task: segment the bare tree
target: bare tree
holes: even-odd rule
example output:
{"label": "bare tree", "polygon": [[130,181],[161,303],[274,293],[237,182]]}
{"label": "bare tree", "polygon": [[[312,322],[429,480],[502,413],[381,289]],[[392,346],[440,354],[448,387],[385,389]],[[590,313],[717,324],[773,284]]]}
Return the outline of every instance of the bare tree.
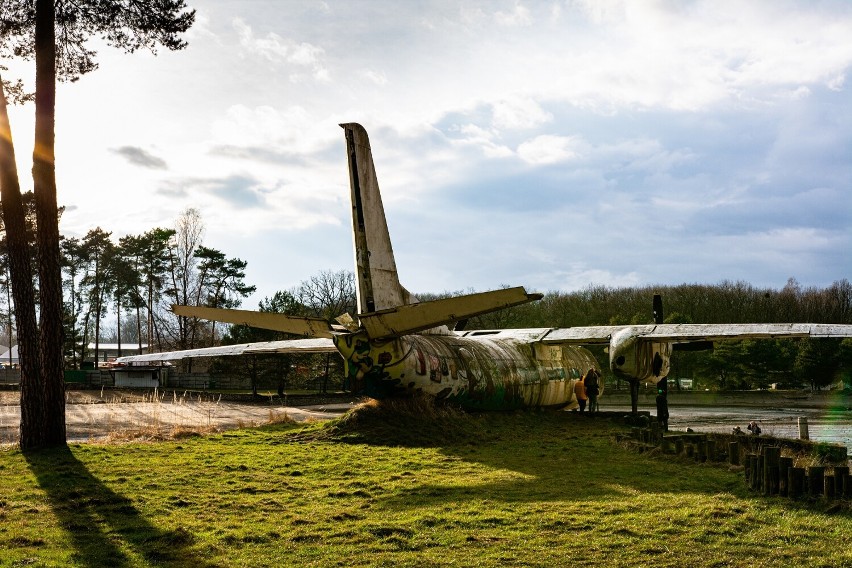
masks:
{"label": "bare tree", "polygon": [[356,314],[357,308],[354,272],[341,270],[336,272],[330,271],[323,271],[303,282],[292,292],[298,301],[306,307],[312,315],[330,320],[345,313]]}
{"label": "bare tree", "polygon": [[[175,233],[169,248],[169,271],[170,285],[164,292],[174,304],[190,305],[197,295],[199,285],[196,268],[198,261],[195,253],[202,244],[205,228],[199,211],[194,208],[187,208],[181,214],[176,221]],[[191,339],[194,326],[198,325],[197,318],[177,317],[177,327],[175,341],[178,348],[185,349],[191,347]]]}

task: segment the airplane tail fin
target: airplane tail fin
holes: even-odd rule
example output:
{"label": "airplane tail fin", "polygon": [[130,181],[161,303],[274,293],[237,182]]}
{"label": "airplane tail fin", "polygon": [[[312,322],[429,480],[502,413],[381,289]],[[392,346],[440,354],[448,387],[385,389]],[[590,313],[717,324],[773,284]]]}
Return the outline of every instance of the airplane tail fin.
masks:
{"label": "airplane tail fin", "polygon": [[493,291],[421,303],[400,284],[380,193],[367,131],[357,123],[340,124],[345,131],[349,167],[356,265],[357,295],[360,325],[371,339],[380,339],[418,332],[429,334],[450,334],[447,324],[465,320],[470,317],[540,299],[540,294],[528,294],[521,288]]}
{"label": "airplane tail fin", "polygon": [[357,123],[340,124],[345,131],[349,167],[355,251],[358,309],[360,313],[370,313],[418,302],[399,282],[396,266],[368,137],[366,130]]}

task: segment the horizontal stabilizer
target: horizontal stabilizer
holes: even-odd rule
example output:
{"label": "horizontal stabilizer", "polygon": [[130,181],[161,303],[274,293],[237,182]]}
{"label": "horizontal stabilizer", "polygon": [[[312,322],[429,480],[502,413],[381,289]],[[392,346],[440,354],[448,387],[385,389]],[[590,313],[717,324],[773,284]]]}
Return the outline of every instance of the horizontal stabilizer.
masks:
{"label": "horizontal stabilizer", "polygon": [[360,322],[371,339],[377,339],[395,337],[444,325],[457,321],[541,299],[542,294],[527,294],[523,287],[516,287],[400,306],[391,309],[359,315]]}
{"label": "horizontal stabilizer", "polygon": [[222,309],[199,306],[190,306],[172,305],[172,311],[177,315],[187,317],[195,317],[206,320],[241,325],[246,325],[257,328],[278,331],[298,335],[328,338],[332,337],[331,328],[328,322],[321,318],[297,316],[290,316],[278,313],[244,310]]}
{"label": "horizontal stabilizer", "polygon": [[231,356],[254,354],[283,353],[332,353],[337,352],[332,340],[328,338],[312,338],[309,339],[288,340],[250,343],[177,351],[128,356],[116,358],[116,363],[138,363],[170,361],[193,358]]}

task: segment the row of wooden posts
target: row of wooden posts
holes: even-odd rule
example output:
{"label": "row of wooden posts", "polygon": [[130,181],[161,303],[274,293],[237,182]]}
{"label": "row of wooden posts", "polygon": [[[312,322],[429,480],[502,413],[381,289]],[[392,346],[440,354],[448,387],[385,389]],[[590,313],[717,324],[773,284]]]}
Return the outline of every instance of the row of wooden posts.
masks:
{"label": "row of wooden posts", "polygon": [[803,496],[822,497],[828,500],[852,499],[852,483],[850,483],[850,469],[847,465],[797,467],[793,466],[793,457],[781,456],[781,448],[777,446],[763,446],[759,454],[751,453],[747,454],[744,465],[746,481],[749,487],[766,495],[778,495],[793,498],[798,498]]}
{"label": "row of wooden posts", "polygon": [[[781,447],[772,443],[771,439],[748,436],[725,436],[711,437],[706,434],[689,432],[664,433],[655,421],[651,421],[648,427],[633,427],[630,435],[640,448],[657,447],[664,453],[681,456],[700,462],[728,462],[731,466],[743,466],[747,486],[766,495],[777,495],[793,498],[807,496],[829,500],[852,499],[852,484],[848,463],[844,458],[841,465],[813,465],[806,468],[794,466],[794,458],[781,455]],[[845,459],[846,449],[838,447],[840,453]],[[765,444],[757,444],[757,440],[765,440]]]}

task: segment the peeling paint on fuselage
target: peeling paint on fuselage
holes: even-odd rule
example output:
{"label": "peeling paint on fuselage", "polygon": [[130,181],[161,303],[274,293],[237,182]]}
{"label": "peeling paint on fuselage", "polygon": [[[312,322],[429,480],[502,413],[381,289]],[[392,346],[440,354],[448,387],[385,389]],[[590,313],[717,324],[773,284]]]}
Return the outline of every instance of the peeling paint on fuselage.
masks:
{"label": "peeling paint on fuselage", "polygon": [[566,406],[574,401],[574,385],[589,368],[599,368],[593,355],[583,347],[546,345],[514,338],[480,337],[463,337],[456,335],[409,335],[385,341],[371,341],[362,333],[334,337],[335,343],[346,363],[347,387],[353,391],[377,398],[420,392],[453,402],[468,409],[510,409],[535,406],[554,407]]}

